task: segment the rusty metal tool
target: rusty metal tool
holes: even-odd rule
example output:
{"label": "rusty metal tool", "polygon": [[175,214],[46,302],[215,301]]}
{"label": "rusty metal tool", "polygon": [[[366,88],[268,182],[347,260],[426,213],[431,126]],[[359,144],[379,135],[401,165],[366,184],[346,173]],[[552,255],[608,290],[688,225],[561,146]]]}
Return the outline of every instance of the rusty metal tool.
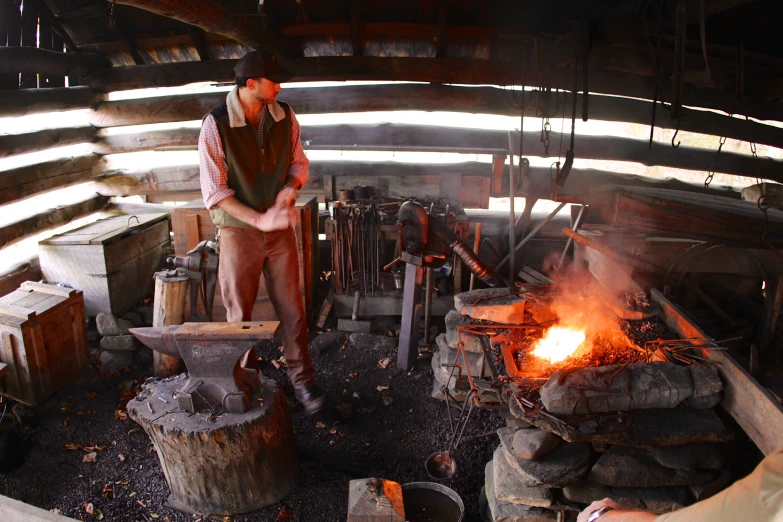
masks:
{"label": "rusty metal tool", "polygon": [[221,408],[228,412],[241,413],[249,409],[253,395],[261,387],[257,369],[240,367],[240,360],[245,353],[260,341],[271,339],[279,327],[279,321],[262,322],[210,323],[193,323],[164,327],[133,328],[129,331],[142,343],[157,352],[183,358],[188,372],[188,377],[176,395],[179,409],[190,412],[197,412],[207,408],[215,410]]}

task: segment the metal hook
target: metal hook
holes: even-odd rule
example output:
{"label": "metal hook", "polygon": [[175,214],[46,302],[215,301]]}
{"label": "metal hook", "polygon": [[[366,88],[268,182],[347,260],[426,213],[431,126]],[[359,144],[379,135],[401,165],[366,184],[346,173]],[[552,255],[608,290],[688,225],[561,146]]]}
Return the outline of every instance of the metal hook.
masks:
{"label": "metal hook", "polygon": [[140,220],[139,219],[136,215],[133,215],[129,217],[126,225],[126,228],[129,228],[131,219],[135,218],[137,220],[137,224],[140,224]]}
{"label": "metal hook", "polygon": [[675,145],[675,142],[674,142],[677,137],[679,130],[680,121],[678,118],[676,129],[671,141],[672,147],[677,148],[679,147],[681,142],[679,140]]}

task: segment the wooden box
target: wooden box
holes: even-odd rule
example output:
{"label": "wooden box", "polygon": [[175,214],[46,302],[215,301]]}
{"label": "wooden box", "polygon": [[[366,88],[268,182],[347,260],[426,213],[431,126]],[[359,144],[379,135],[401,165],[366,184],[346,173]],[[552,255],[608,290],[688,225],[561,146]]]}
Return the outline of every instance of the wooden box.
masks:
{"label": "wooden box", "polygon": [[32,406],[39,404],[66,384],[88,365],[88,354],[83,293],[74,289],[26,281],[15,291],[0,298],[0,361],[8,366],[8,372],[0,381],[0,389],[3,395]]}
{"label": "wooden box", "polygon": [[120,314],[128,310],[146,296],[151,294],[154,288],[153,274],[163,266],[166,248],[170,243],[170,231],[167,213],[115,217],[101,220],[39,242],[39,256],[42,274],[47,282],[64,284],[83,291],[86,315],[94,316],[101,312]]}
{"label": "wooden box", "polygon": [[[300,291],[303,297],[305,309],[308,314],[312,311],[318,277],[318,205],[316,196],[300,196],[297,200],[295,207],[297,217],[295,225],[300,269]],[[178,207],[172,212],[171,217],[175,254],[181,257],[203,240],[215,240],[216,228],[201,198]],[[278,320],[277,316],[270,301],[262,278],[254,306],[252,316],[254,320]],[[213,311],[213,321],[220,322],[226,321],[226,313],[218,283],[216,290]]]}

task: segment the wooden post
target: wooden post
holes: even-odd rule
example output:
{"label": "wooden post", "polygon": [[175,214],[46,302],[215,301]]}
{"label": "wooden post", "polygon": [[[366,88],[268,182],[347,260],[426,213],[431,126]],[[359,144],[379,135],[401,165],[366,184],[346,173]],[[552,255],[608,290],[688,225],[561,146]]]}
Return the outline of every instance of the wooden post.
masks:
{"label": "wooden post", "polygon": [[[178,275],[170,270],[155,273],[155,283],[153,313],[153,327],[158,327],[183,324],[185,300],[188,289],[188,277],[184,275]],[[153,351],[153,364],[155,377],[163,378],[177,375],[181,369],[181,359]]]}

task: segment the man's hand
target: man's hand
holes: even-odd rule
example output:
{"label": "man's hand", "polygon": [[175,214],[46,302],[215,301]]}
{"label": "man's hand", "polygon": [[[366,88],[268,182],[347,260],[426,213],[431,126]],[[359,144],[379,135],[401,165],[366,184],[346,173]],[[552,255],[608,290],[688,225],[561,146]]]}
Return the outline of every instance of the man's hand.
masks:
{"label": "man's hand", "polygon": [[295,203],[298,193],[292,186],[286,185],[280,191],[277,195],[275,201],[274,206],[288,209],[287,208],[291,207]]}
{"label": "man's hand", "polygon": [[615,509],[623,509],[621,506],[609,498],[604,499],[599,501],[595,501],[592,503],[584,510],[578,515],[577,522],[586,522],[590,514],[599,509],[603,507],[607,506],[611,507]]}
{"label": "man's hand", "polygon": [[578,515],[577,522],[587,522],[589,516],[595,511],[606,506],[613,508],[613,510],[606,513],[598,518],[597,522],[653,522],[657,517],[655,514],[644,511],[628,510],[624,508],[610,498],[606,498],[592,503]]}
{"label": "man's hand", "polygon": [[255,228],[265,232],[287,229],[291,223],[291,214],[288,208],[284,208],[276,205],[265,212],[257,214],[258,215],[252,224]]}

